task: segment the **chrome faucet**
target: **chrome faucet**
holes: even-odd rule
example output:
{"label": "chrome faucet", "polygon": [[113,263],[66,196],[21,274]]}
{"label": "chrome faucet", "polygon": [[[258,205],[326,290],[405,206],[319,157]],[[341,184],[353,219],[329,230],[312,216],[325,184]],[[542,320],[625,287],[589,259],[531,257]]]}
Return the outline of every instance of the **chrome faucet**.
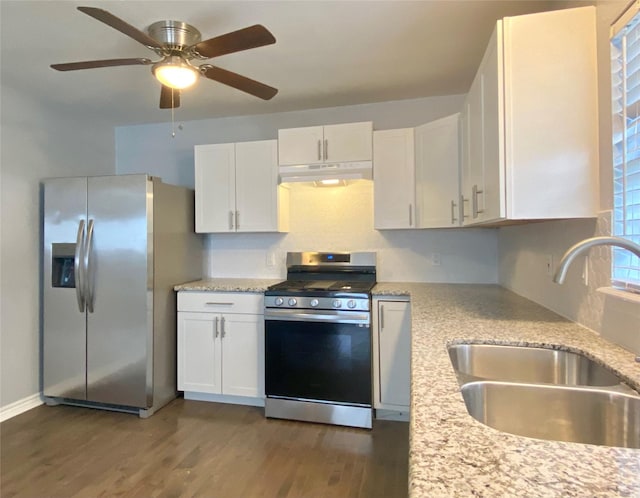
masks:
{"label": "chrome faucet", "polygon": [[624,238],[609,236],[602,236],[589,238],[579,242],[569,248],[562,258],[554,276],[553,281],[559,284],[563,283],[569,266],[578,255],[594,246],[606,245],[620,247],[628,250],[640,258],[640,245]]}

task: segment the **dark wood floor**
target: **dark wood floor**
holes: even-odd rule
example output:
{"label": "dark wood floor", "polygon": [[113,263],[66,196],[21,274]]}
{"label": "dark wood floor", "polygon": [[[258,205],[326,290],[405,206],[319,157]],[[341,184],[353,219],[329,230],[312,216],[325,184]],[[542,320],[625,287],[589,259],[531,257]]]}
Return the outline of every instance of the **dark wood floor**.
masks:
{"label": "dark wood floor", "polygon": [[286,497],[293,498],[385,497],[407,497],[408,443],[408,423],[375,420],[372,431],[298,422],[265,419],[261,408],[191,401],[177,399],[148,419],[142,420],[133,415],[66,406],[41,406],[0,424],[0,493],[1,497],[109,497],[113,496],[168,497],[190,496],[220,498]]}

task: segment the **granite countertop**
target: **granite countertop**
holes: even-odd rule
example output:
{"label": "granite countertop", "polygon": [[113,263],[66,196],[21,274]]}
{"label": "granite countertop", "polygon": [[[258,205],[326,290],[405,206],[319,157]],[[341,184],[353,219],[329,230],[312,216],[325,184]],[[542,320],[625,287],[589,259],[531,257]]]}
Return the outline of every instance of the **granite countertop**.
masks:
{"label": "granite countertop", "polygon": [[582,351],[615,369],[636,389],[640,389],[640,364],[635,362],[633,354],[604,340],[592,332],[496,285],[381,283],[373,291],[373,295],[410,295],[412,312],[412,368],[409,489],[411,498],[447,496],[640,496],[640,450],[538,440],[503,433],[478,422],[467,413],[457,380],[449,360],[446,345],[457,342],[481,342],[557,346]]}
{"label": "granite countertop", "polygon": [[238,278],[209,278],[181,284],[173,286],[175,291],[207,291],[230,292],[264,292],[270,286],[280,282],[284,279],[260,279]]}

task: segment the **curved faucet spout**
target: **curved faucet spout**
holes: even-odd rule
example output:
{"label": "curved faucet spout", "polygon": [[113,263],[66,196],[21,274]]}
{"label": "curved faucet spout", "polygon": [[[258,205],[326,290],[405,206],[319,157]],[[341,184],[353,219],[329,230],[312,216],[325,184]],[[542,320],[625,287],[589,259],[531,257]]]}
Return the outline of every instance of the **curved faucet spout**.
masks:
{"label": "curved faucet spout", "polygon": [[640,245],[624,238],[608,236],[597,237],[589,238],[579,242],[569,248],[562,258],[554,276],[553,281],[559,284],[563,283],[569,266],[575,258],[583,252],[595,246],[606,245],[620,247],[628,250],[640,258]]}

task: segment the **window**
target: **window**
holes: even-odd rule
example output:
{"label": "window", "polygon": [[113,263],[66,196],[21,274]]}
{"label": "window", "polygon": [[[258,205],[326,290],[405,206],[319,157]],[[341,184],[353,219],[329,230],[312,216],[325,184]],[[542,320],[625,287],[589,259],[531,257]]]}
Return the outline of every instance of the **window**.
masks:
{"label": "window", "polygon": [[[611,42],[613,147],[613,234],[640,243],[640,2],[636,1],[630,9],[613,25]],[[612,255],[612,285],[631,290],[640,291],[640,259],[627,250],[614,247]]]}

